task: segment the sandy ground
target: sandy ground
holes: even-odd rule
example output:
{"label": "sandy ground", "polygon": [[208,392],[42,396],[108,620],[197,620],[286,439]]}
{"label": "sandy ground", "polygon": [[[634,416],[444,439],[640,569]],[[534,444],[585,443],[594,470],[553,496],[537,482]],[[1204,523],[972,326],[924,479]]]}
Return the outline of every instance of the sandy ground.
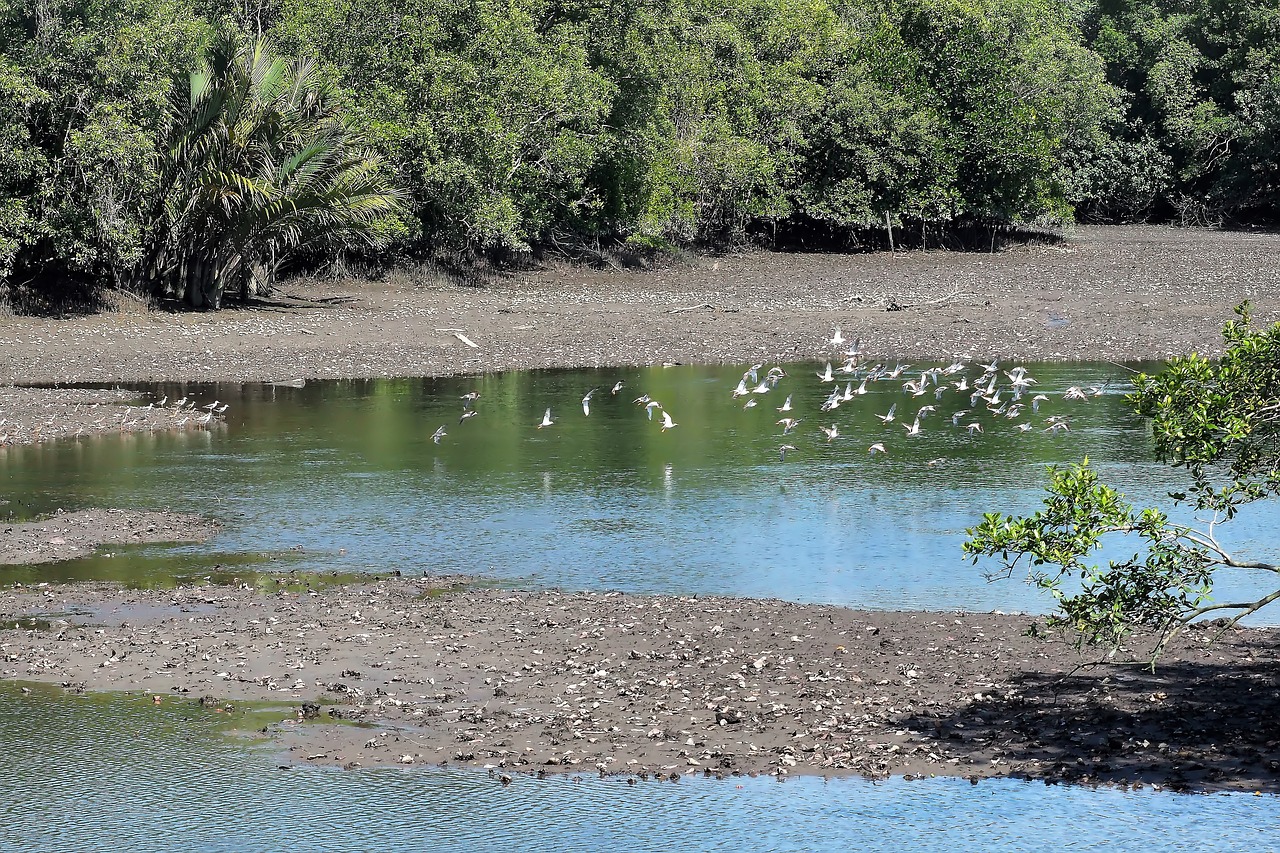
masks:
{"label": "sandy ground", "polygon": [[[1156,675],[1128,665],[1072,673],[1080,660],[1068,644],[1027,636],[1028,616],[868,613],[774,602],[461,589],[427,596],[424,584],[400,579],[297,596],[218,587],[142,592],[84,586],[0,589],[0,616],[54,615],[54,627],[0,631],[0,675],[83,687],[154,691],[173,701],[285,698],[303,713],[383,724],[376,728],[283,724],[274,733],[296,761],[356,766],[393,762],[491,764],[496,773],[560,770],[639,774],[815,773],[1005,775],[1064,780],[1277,790],[1276,633],[1235,629],[1210,648],[1203,628],[1175,646]],[[1081,229],[1065,244],[988,254],[740,255],[639,272],[554,267],[463,286],[425,275],[385,281],[294,282],[271,302],[209,315],[128,309],[70,320],[0,317],[0,445],[133,429],[201,428],[208,400],[146,409],[116,390],[24,388],[23,383],[263,381],[473,372],[547,366],[793,361],[826,353],[832,328],[862,339],[868,354],[916,358],[1147,359],[1220,348],[1220,325],[1246,297],[1263,323],[1280,319],[1280,236],[1148,228]],[[52,538],[89,549],[111,531],[89,525],[74,535],[42,530],[18,549],[35,558],[58,556]],[[148,535],[176,525],[199,539],[203,528],[163,516]]]}
{"label": "sandy ground", "polygon": [[[1114,665],[1073,673],[1082,658],[1060,638],[1028,634],[1031,617],[993,614],[879,613],[775,601],[451,588],[437,581],[388,578],[362,585],[272,594],[214,586],[160,591],[125,591],[104,587],[40,587],[0,590],[0,676],[60,683],[75,689],[130,689],[214,708],[242,699],[271,699],[294,707],[296,716],[269,728],[293,761],[347,767],[398,764],[489,767],[499,774],[569,771],[640,777],[757,774],[1012,776],[1085,783],[1152,784],[1192,790],[1280,790],[1279,693],[1280,632],[1235,629],[1211,646],[1216,628],[1201,626],[1175,641],[1156,675],[1136,665]],[[375,727],[298,723],[303,716],[364,722]],[[51,622],[35,628],[23,620],[43,615]]]}

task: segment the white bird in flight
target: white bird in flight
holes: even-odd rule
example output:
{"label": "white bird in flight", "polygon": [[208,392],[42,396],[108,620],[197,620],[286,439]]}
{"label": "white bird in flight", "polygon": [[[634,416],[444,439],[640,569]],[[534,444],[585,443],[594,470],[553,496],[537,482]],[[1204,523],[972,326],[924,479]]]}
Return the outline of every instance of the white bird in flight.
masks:
{"label": "white bird in flight", "polygon": [[777,411],[781,413],[792,411],[791,401],[792,403],[792,395],[788,394],[782,406],[778,407]]}
{"label": "white bird in flight", "polygon": [[441,439],[447,435],[446,428],[442,425],[433,433],[432,438],[433,442],[437,444],[441,444]]}
{"label": "white bird in flight", "polygon": [[590,400],[597,389],[592,387],[581,400],[584,416],[589,416],[590,412]]}
{"label": "white bird in flight", "polygon": [[551,413],[551,408],[546,408],[542,421],[536,427],[540,429],[551,426],[554,422]]}
{"label": "white bird in flight", "polygon": [[669,429],[678,426],[667,411],[663,410],[662,414],[663,418],[663,423],[661,427],[661,431],[664,432]]}
{"label": "white bird in flight", "polygon": [[883,444],[878,442],[869,446],[868,451],[869,455],[873,456],[879,453],[883,454],[887,452]]}

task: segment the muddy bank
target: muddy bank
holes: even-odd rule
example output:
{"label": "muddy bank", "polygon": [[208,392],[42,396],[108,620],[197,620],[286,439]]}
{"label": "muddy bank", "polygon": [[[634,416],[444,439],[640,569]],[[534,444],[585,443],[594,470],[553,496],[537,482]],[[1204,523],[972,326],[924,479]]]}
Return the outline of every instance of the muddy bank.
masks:
{"label": "muddy bank", "polygon": [[[1189,789],[1279,790],[1280,748],[1273,728],[1280,701],[1275,687],[1280,636],[1275,630],[1234,630],[1210,647],[1211,628],[1198,628],[1174,643],[1156,675],[1123,664],[1072,674],[1082,659],[1062,639],[1028,633],[1033,617],[995,614],[883,613],[773,601],[443,588],[435,581],[392,578],[358,586],[266,595],[243,589],[204,587],[151,592],[80,586],[6,589],[0,593],[0,614],[13,618],[55,613],[52,630],[0,630],[0,675],[90,689],[142,690],[191,704],[266,698],[287,703],[321,723],[283,722],[270,730],[293,762],[356,767],[390,764],[487,766],[503,773],[585,772],[639,776],[762,774],[1012,776],[1086,783],[1157,784]],[[335,720],[374,724],[373,729],[334,724]]]}
{"label": "muddy bank", "polygon": [[0,523],[0,565],[32,564],[85,557],[102,545],[174,542],[205,542],[221,528],[218,522],[198,516],[171,512],[153,512],[117,509],[89,509],[75,512],[61,512],[42,520],[19,523]]}
{"label": "muddy bank", "polygon": [[[691,260],[654,270],[598,270],[553,264],[531,271],[492,275],[481,284],[456,284],[430,273],[400,272],[382,280],[298,281],[286,284],[271,301],[212,314],[152,311],[125,299],[116,313],[66,319],[5,317],[0,322],[0,384],[154,381],[262,381],[438,375],[546,367],[704,363],[789,362],[828,354],[827,338],[838,324],[850,340],[859,335],[871,357],[1132,360],[1220,350],[1220,326],[1240,300],[1253,299],[1259,321],[1280,320],[1280,235],[1165,228],[1076,228],[1061,245],[1020,247],[994,254],[933,252],[873,253],[859,255],[754,253]],[[29,441],[96,432],[177,427],[182,414],[85,408],[72,398],[9,388],[0,393],[0,418],[7,418],[12,441]]]}

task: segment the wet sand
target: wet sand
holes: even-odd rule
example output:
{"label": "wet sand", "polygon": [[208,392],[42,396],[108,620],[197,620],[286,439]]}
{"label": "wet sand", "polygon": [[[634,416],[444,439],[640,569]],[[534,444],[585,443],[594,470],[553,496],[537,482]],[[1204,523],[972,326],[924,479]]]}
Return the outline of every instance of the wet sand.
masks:
{"label": "wet sand", "polygon": [[[74,689],[141,691],[214,709],[242,700],[272,700],[293,710],[267,732],[281,745],[283,762],[357,767],[392,764],[489,768],[497,774],[598,773],[636,779],[690,775],[793,774],[1018,777],[1082,783],[1160,785],[1182,790],[1280,790],[1280,746],[1275,731],[1280,631],[1236,628],[1211,645],[1216,627],[1199,626],[1175,641],[1155,675],[1135,663],[1076,671],[1083,659],[1064,638],[1028,631],[1036,620],[1026,615],[872,612],[767,600],[477,589],[453,580],[391,578],[358,585],[269,594],[217,585],[144,592],[85,585],[0,590],[0,677],[54,682]],[[50,620],[49,627],[27,628],[35,616]]]}

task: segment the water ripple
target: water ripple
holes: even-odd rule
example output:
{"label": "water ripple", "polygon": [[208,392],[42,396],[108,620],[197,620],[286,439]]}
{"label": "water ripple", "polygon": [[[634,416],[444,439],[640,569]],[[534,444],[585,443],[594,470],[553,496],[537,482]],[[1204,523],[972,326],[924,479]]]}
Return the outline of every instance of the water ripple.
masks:
{"label": "water ripple", "polygon": [[1280,797],[1236,795],[1195,796],[994,781],[972,786],[963,780],[889,781],[794,779],[783,784],[764,778],[717,782],[698,778],[628,785],[618,780],[560,777],[539,781],[519,775],[508,788],[480,772],[418,769],[332,770],[278,770],[267,752],[216,736],[216,716],[191,702],[154,707],[145,695],[70,696],[37,685],[29,696],[10,683],[0,683],[0,747],[8,758],[0,782],[0,849],[117,849],[133,851],[393,850],[480,853],[525,849],[593,852],[613,848],[643,851],[912,851],[1070,850],[1218,851],[1269,848],[1280,814]]}

